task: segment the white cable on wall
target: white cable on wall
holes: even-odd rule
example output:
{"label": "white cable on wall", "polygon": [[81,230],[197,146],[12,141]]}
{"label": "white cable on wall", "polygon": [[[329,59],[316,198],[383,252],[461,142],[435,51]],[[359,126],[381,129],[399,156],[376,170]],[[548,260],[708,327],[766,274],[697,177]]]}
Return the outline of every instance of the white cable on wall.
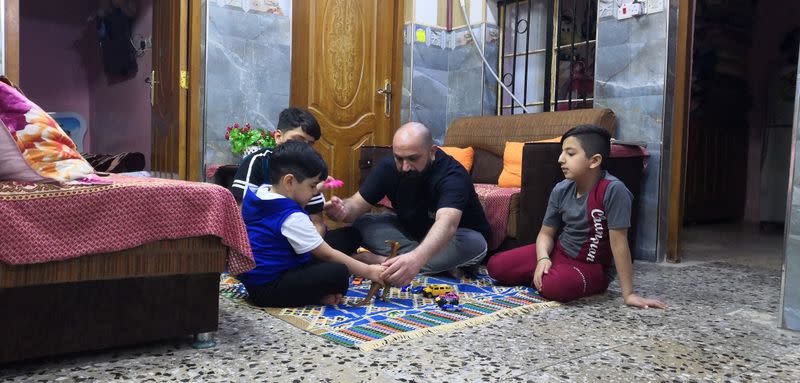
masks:
{"label": "white cable on wall", "polygon": [[[517,98],[503,83],[487,61],[485,57],[483,49],[479,45],[472,29],[468,15],[466,9],[465,0],[459,0],[460,4],[465,21],[466,21],[467,27],[472,38],[473,43],[480,54],[482,60],[494,78],[498,83],[512,98],[523,110],[526,113],[530,113],[529,112],[525,105],[517,99]],[[517,79],[513,79],[514,82]]]}

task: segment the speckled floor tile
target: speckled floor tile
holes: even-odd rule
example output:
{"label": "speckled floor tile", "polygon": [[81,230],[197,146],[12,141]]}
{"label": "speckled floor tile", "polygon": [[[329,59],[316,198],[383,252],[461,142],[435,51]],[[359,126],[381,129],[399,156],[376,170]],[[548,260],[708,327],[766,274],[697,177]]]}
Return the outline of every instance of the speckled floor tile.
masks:
{"label": "speckled floor tile", "polygon": [[[650,341],[622,346],[602,353],[560,364],[544,370],[553,374],[578,379],[584,377],[601,381],[659,381],[672,379],[722,381],[731,379],[750,369],[769,360],[765,355],[751,355],[744,349],[721,349],[708,344],[688,343],[666,339],[655,339]],[[589,369],[591,373],[587,376]]]}
{"label": "speckled floor tile", "polygon": [[339,346],[263,313],[220,299],[220,327],[216,335],[217,347],[205,350],[192,349],[187,338],[139,346],[0,366],[0,381],[17,382],[90,381],[151,382],[240,382],[263,381],[292,382],[444,382],[500,381],[507,382],[640,381],[800,381],[800,333],[778,330],[775,317],[780,291],[780,273],[772,268],[750,267],[737,263],[696,261],[682,266],[636,262],[635,283],[641,295],[660,297],[670,306],[668,310],[641,310],[624,307],[616,281],[608,293],[550,309],[509,317],[478,326],[388,345],[375,351],[364,352]]}
{"label": "speckled floor tile", "polygon": [[737,382],[796,382],[800,381],[800,369],[797,367],[800,366],[800,350],[769,361],[766,363],[755,367],[731,380]]}

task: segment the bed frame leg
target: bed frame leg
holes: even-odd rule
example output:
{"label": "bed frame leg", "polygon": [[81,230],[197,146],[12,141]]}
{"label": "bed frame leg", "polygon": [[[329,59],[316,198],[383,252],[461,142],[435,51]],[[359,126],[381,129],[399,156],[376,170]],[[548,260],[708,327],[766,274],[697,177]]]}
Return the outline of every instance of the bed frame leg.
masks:
{"label": "bed frame leg", "polygon": [[196,349],[205,349],[212,348],[216,346],[216,342],[214,339],[214,332],[207,332],[194,335],[194,341],[192,347]]}

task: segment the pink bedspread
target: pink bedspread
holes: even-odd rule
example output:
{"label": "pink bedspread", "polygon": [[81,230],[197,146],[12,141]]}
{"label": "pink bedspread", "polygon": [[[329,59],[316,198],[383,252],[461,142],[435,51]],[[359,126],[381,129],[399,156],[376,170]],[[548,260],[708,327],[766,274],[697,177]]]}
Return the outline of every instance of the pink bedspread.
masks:
{"label": "pink bedspread", "polygon": [[498,248],[502,243],[506,236],[511,200],[514,194],[520,193],[520,188],[502,188],[492,184],[475,184],[475,190],[483,207],[486,217],[491,229],[491,237],[488,245],[490,251]]}
{"label": "pink bedspread", "polygon": [[12,264],[28,264],[64,260],[85,255],[118,251],[138,246],[153,241],[211,235],[221,238],[223,244],[229,247],[227,267],[232,274],[238,274],[254,268],[254,263],[245,227],[233,197],[227,190],[219,186],[205,183],[111,175],[112,184],[94,185],[60,185],[0,182],[0,261]]}

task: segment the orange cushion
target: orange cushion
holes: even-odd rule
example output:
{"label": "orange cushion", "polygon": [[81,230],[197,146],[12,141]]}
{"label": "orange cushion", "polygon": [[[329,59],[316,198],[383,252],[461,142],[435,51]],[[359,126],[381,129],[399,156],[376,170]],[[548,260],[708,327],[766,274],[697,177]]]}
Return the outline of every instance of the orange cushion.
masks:
{"label": "orange cushion", "polygon": [[439,148],[463,165],[467,172],[470,172],[473,164],[474,156],[474,149],[471,147],[464,148],[452,147],[441,147]]}
{"label": "orange cushion", "polygon": [[503,169],[498,180],[498,186],[503,188],[514,187],[521,187],[521,179],[522,157],[524,142],[506,142],[503,158]]}

